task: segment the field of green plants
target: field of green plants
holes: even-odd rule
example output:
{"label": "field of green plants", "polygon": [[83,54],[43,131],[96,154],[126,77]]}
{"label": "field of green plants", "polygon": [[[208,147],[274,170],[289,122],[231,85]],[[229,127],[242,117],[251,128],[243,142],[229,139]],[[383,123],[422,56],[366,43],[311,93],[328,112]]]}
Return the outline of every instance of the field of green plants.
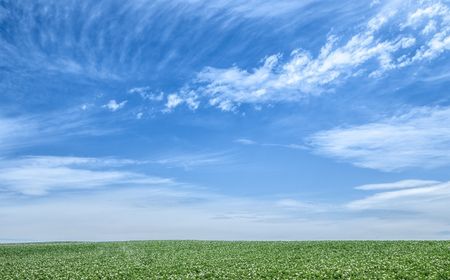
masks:
{"label": "field of green plants", "polygon": [[450,241],[385,241],[381,242],[369,241],[329,241],[307,242],[232,242],[210,241],[139,241],[137,242],[80,243],[0,244],[0,279],[170,279],[450,279]]}

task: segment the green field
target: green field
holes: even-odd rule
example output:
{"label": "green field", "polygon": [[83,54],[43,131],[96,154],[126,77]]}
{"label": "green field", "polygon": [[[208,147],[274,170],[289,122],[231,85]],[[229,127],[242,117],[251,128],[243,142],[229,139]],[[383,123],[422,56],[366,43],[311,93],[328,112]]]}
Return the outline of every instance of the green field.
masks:
{"label": "green field", "polygon": [[237,242],[193,241],[142,241],[137,242],[79,243],[5,244],[0,246],[0,279],[188,279],[450,279],[450,241],[417,242],[403,241],[388,241],[384,242],[364,241],[275,242]]}

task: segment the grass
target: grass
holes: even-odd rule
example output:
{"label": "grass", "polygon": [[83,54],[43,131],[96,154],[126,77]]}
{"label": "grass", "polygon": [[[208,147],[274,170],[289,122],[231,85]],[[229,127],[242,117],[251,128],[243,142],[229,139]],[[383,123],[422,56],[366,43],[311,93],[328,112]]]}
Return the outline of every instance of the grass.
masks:
{"label": "grass", "polygon": [[0,245],[0,279],[178,279],[450,279],[450,241],[330,241],[308,242],[237,242],[203,241],[139,241],[135,242],[77,243],[9,244]]}

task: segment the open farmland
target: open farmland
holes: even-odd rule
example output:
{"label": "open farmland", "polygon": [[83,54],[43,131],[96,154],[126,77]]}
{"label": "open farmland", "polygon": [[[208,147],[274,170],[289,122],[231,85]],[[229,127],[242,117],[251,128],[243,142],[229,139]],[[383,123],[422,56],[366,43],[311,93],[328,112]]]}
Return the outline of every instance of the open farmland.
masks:
{"label": "open farmland", "polygon": [[329,241],[307,242],[227,242],[205,241],[139,241],[133,242],[81,243],[0,244],[0,279],[188,279],[450,279],[450,241],[381,241]]}

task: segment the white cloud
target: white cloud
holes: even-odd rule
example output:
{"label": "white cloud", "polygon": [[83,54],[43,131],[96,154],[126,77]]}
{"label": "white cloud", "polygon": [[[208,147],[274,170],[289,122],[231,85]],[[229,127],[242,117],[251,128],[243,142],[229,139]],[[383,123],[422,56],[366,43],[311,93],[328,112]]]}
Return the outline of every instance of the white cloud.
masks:
{"label": "white cloud", "polygon": [[0,188],[4,190],[12,191],[28,195],[44,195],[53,190],[66,190],[92,188],[101,187],[107,185],[112,185],[118,181],[126,179],[129,175],[116,172],[105,172],[85,170],[81,170],[64,167],[56,167],[52,168],[44,167],[19,167],[17,168],[6,168],[0,170]]}
{"label": "white cloud", "polygon": [[169,96],[168,94],[167,100],[166,107],[169,111],[176,107],[183,102],[183,99],[181,98],[176,94],[170,94]]}
{"label": "white cloud", "polygon": [[111,159],[79,158],[77,157],[45,157],[26,157],[14,160],[5,160],[0,163],[0,190],[34,196],[46,195],[52,191],[73,190],[92,189],[126,185],[130,186],[137,185],[161,185],[174,184],[171,179],[148,176],[126,171],[109,170],[113,167],[121,166],[125,164],[133,164],[134,161]]}
{"label": "white cloud", "polygon": [[370,4],[370,7],[376,6],[380,4],[382,2],[379,0],[372,0]]}
{"label": "white cloud", "polygon": [[427,180],[404,180],[396,182],[390,183],[389,183],[367,184],[356,187],[356,189],[363,190],[386,190],[397,189],[412,188],[428,186],[433,185],[440,183],[439,181]]}
{"label": "white cloud", "polygon": [[40,166],[54,167],[67,166],[79,166],[102,167],[119,167],[129,165],[133,165],[149,163],[146,161],[141,161],[126,159],[120,159],[108,157],[99,158],[85,157],[71,157],[67,156],[63,157],[59,156],[25,156],[15,159],[10,159],[5,162],[0,162],[0,167],[15,165]]}
{"label": "white cloud", "polygon": [[93,125],[95,119],[87,118],[80,114],[80,108],[73,110],[58,111],[44,115],[26,115],[11,117],[0,116],[0,155],[16,152],[24,148],[39,145],[43,143],[51,143],[81,135],[102,135],[114,132],[117,130],[103,128]]}
{"label": "white cloud", "polygon": [[262,2],[255,0],[218,0],[214,1],[200,0],[175,0],[174,3],[185,5],[198,12],[196,13],[202,15],[209,17],[219,14],[226,14],[229,16],[233,16],[237,18],[262,18],[281,17],[287,14],[298,12],[300,10],[313,2],[309,0],[302,1],[288,0],[269,0]]}
{"label": "white cloud", "polygon": [[166,109],[162,110],[165,112],[169,112],[181,104],[185,104],[192,110],[196,110],[199,106],[200,102],[198,101],[196,96],[194,95],[192,91],[191,91],[181,95],[176,93],[168,95],[166,105],[165,104]]}
{"label": "white cloud", "polygon": [[22,146],[26,145],[26,139],[37,131],[37,125],[34,121],[24,118],[5,118],[0,115],[0,154],[14,149]]}
{"label": "white cloud", "polygon": [[257,142],[253,140],[244,138],[234,140],[235,144],[236,143],[244,145],[255,145],[263,147],[276,147],[280,148],[297,149],[308,149],[307,147],[302,145],[296,144],[287,144],[269,143],[265,143]]}
{"label": "white cloud", "polygon": [[[109,0],[96,1],[95,7],[90,5],[85,1],[76,1],[69,3],[54,1],[39,1],[39,5],[33,8],[21,2],[14,1],[6,3],[4,7],[0,7],[0,18],[16,27],[11,35],[15,39],[0,38],[0,60],[11,65],[17,65],[24,70],[43,70],[74,75],[80,78],[115,80],[124,80],[160,69],[173,61],[173,55],[165,55],[156,63],[148,63],[144,61],[146,57],[142,48],[138,52],[131,47],[137,44],[144,49],[148,43],[142,43],[145,34],[153,33],[156,18],[164,13],[164,24],[167,28],[159,31],[158,39],[161,44],[166,44],[172,33],[171,24],[183,23],[183,19],[195,17],[208,24],[209,20],[220,22],[221,27],[226,28],[231,24],[235,25],[247,19],[281,18],[287,14],[294,14],[313,1],[275,0],[262,2],[255,0],[224,0],[216,1],[194,0],[150,0],[128,1],[117,7]],[[83,28],[77,32],[69,28],[62,33],[61,26],[68,27],[79,24],[80,19],[83,23]],[[39,26],[38,14],[49,23],[48,28],[35,28]],[[120,22],[110,22],[109,17],[114,15],[123,17]],[[193,30],[200,26],[194,23],[194,28],[189,28],[193,35],[203,31]],[[107,41],[114,43],[114,53],[108,49]],[[187,36],[185,40],[190,40],[194,36]],[[143,68],[152,70],[142,72]],[[108,32],[115,29],[116,33]],[[53,47],[58,45],[58,51]],[[22,18],[19,22],[16,17]],[[95,38],[91,37],[95,33]]]}
{"label": "white cloud", "polygon": [[309,149],[306,146],[297,144],[284,144],[266,143],[262,143],[261,146],[271,147],[275,147],[291,149],[298,150],[304,150]]}
{"label": "white cloud", "polygon": [[197,99],[196,97],[188,97],[184,99],[184,101],[188,107],[192,110],[196,110],[199,107],[200,103]]}
{"label": "white cloud", "polygon": [[126,105],[127,101],[128,100],[123,101],[119,103],[117,103],[117,101],[113,99],[114,100],[111,100],[106,104],[101,107],[106,108],[111,111],[114,112],[121,109]]}
{"label": "white cloud", "polygon": [[413,57],[406,59],[404,63],[410,64],[411,63],[427,59],[431,59],[435,58],[444,52],[450,49],[450,8],[445,4],[434,0],[430,5],[425,5],[414,11],[409,14],[406,22],[401,26],[404,28],[409,27],[420,31],[427,39]]}
{"label": "white cloud", "polygon": [[142,99],[150,101],[163,101],[164,97],[164,92],[161,92],[157,94],[151,91],[150,87],[136,87],[128,90],[128,93],[131,94],[135,94],[139,95]]}
{"label": "white cloud", "polygon": [[[426,60],[434,58],[450,48],[450,10],[447,5],[440,2],[430,1],[420,1],[407,4],[400,1],[386,3],[379,13],[367,21],[360,32],[356,33],[347,40],[335,35],[330,35],[318,54],[315,58],[311,53],[301,49],[293,51],[286,60],[279,54],[272,55],[265,58],[262,66],[251,70],[241,69],[236,66],[222,69],[211,67],[206,67],[197,75],[197,79],[190,85],[191,90],[182,89],[176,97],[176,106],[186,99],[185,94],[189,91],[189,98],[198,99],[202,98],[207,99],[209,104],[224,111],[234,111],[242,103],[290,102],[299,100],[310,94],[316,94],[334,89],[338,85],[352,78],[363,75],[373,78],[378,78],[387,72],[405,67]],[[390,31],[385,33],[384,28]],[[387,34],[393,34],[390,38]]]}
{"label": "white cloud", "polygon": [[450,164],[450,108],[425,108],[413,109],[410,112],[376,122],[362,125],[337,128],[316,133],[310,139],[312,148],[317,153],[351,163],[357,166],[388,171],[414,167],[423,168],[432,168]]}
{"label": "white cloud", "polygon": [[277,201],[275,201],[275,205],[282,208],[287,209],[291,211],[296,211],[315,212],[325,212],[329,210],[329,206],[321,205],[313,203],[309,203],[289,198],[285,198]]}
{"label": "white cloud", "polygon": [[190,169],[194,167],[215,165],[228,163],[232,161],[232,157],[229,153],[223,152],[218,152],[214,153],[207,153],[185,154],[172,156],[168,156],[152,161],[152,162],[172,167],[181,167],[186,169]]}
{"label": "white cloud", "polygon": [[434,217],[443,218],[448,221],[449,214],[448,207],[450,200],[450,182],[434,182],[436,183],[422,186],[416,184],[414,180],[407,180],[413,182],[410,186],[402,185],[403,189],[383,191],[383,189],[380,189],[381,192],[371,195],[365,198],[353,201],[347,204],[347,208],[353,210],[394,210],[417,215],[423,215],[429,217]]}
{"label": "white cloud", "polygon": [[78,106],[72,110],[55,111],[47,114],[33,115],[25,115],[10,117],[0,116],[0,156],[16,153],[16,154],[25,148],[34,147],[44,144],[54,143],[60,141],[65,141],[70,138],[72,140],[78,136],[95,136],[109,134],[117,132],[117,128],[112,128],[100,127],[95,124],[96,118],[86,118],[87,112],[82,111]]}
{"label": "white cloud", "polygon": [[254,141],[249,139],[243,138],[238,139],[234,140],[235,143],[237,143],[245,145],[253,145],[258,143]]}

